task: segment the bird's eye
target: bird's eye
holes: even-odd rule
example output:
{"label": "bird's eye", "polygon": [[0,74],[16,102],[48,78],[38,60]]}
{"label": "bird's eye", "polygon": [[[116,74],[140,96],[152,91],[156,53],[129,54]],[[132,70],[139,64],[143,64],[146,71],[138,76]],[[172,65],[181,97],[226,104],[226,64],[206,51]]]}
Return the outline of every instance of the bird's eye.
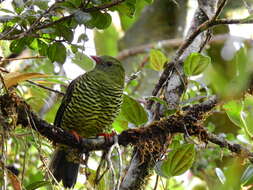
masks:
{"label": "bird's eye", "polygon": [[105,63],[108,65],[106,66],[112,66],[112,64],[114,63],[110,62]]}

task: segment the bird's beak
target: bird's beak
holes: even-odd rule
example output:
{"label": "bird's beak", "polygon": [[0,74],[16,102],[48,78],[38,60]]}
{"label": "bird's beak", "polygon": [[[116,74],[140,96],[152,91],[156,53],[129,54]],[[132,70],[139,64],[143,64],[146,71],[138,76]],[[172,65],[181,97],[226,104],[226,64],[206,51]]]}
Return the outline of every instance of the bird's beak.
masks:
{"label": "bird's beak", "polygon": [[97,63],[95,64],[100,64],[102,61],[100,57],[96,56],[89,56]]}

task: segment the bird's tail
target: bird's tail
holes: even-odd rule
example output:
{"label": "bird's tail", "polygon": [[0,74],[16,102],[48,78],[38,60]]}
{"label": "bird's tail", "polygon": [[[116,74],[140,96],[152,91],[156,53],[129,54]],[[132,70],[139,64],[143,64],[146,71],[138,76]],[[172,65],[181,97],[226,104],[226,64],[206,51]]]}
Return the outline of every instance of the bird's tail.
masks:
{"label": "bird's tail", "polygon": [[79,167],[79,163],[77,162],[69,161],[68,156],[69,153],[64,149],[62,148],[57,148],[54,152],[52,159],[50,163],[49,168],[55,179],[59,182],[62,180],[63,184],[65,188],[71,188],[75,185],[77,178]]}

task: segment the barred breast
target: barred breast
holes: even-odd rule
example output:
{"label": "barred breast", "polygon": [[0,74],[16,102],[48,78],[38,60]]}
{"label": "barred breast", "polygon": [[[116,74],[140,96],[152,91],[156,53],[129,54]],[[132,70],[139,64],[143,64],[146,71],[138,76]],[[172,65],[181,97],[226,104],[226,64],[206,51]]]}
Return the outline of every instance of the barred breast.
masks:
{"label": "barred breast", "polygon": [[68,130],[73,130],[77,132],[80,136],[87,137],[96,136],[97,134],[110,131],[112,123],[119,111],[122,100],[123,91],[122,87],[116,85],[112,82],[104,81],[97,81],[95,77],[92,77],[88,75],[82,75],[75,84],[70,101],[66,107],[62,117],[61,123],[61,127]]}

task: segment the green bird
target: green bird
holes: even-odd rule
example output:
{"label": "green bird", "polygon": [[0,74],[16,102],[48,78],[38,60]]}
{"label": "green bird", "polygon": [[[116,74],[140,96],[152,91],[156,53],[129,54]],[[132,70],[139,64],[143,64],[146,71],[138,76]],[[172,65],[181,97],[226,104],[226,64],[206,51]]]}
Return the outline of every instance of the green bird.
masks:
{"label": "green bird", "polygon": [[[82,75],[73,80],[68,87],[65,95],[55,117],[54,125],[63,129],[77,133],[79,136],[87,138],[95,136],[101,133],[109,133],[112,127],[112,123],[120,110],[120,108],[122,101],[125,76],[125,72],[121,62],[114,58],[109,56],[103,56],[99,57],[95,56],[90,56],[95,60],[96,64],[95,68],[93,70]],[[61,180],[65,188],[70,188],[75,185],[79,168],[81,156],[79,151],[63,145],[60,145],[55,151],[49,166],[49,168],[54,177],[59,183]]]}

